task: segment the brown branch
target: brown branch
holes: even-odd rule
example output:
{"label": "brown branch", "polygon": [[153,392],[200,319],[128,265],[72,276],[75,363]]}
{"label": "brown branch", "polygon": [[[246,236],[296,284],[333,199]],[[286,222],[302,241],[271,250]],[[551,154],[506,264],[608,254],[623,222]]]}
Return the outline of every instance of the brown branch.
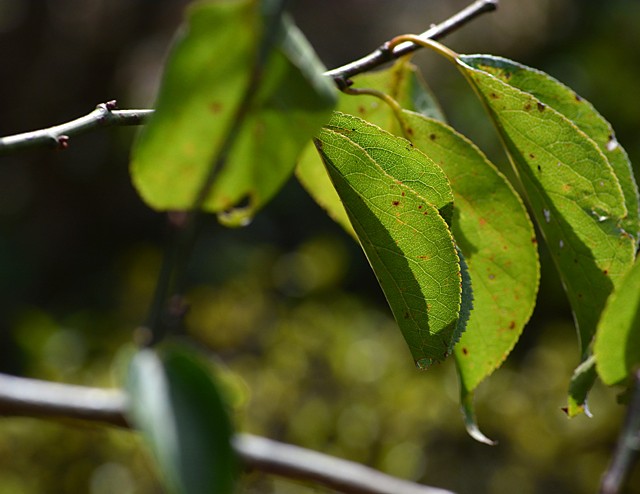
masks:
{"label": "brown branch", "polygon": [[[315,482],[349,494],[454,494],[446,490],[422,485],[390,476],[360,464],[299,447],[248,434],[237,434],[233,440],[234,450],[246,467],[285,477]],[[122,391],[56,383],[0,374],[0,415],[13,416],[70,418],[123,427],[130,427],[127,417],[127,397]]]}

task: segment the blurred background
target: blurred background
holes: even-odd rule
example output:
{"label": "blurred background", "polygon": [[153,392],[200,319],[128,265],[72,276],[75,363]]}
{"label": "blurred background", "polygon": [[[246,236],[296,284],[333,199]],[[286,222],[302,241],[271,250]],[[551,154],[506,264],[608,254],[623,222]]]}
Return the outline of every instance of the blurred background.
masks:
{"label": "blurred background", "polygon": [[[569,420],[562,413],[569,377],[579,358],[568,304],[545,252],[541,251],[543,274],[538,306],[521,340],[507,362],[477,392],[478,415],[483,432],[500,442],[493,448],[476,443],[466,435],[458,409],[453,361],[419,374],[359,248],[308,197],[293,179],[273,203],[244,230],[225,230],[211,220],[197,246],[190,269],[188,332],[210,348],[228,388],[237,428],[368,464],[391,474],[468,494],[594,493],[614,446],[624,409],[615,403],[618,390],[595,386],[590,403],[594,417]],[[0,372],[95,386],[119,386],[118,376],[135,328],[145,319],[167,236],[165,216],[148,209],[138,198],[128,178],[128,156],[135,128],[109,128],[72,139],[66,151],[34,150],[0,158]],[[37,129],[85,115],[99,103],[116,98],[120,108],[152,107],[165,54],[188,2],[175,0],[0,0],[0,136]],[[457,52],[500,54],[551,73],[591,101],[611,122],[634,163],[640,163],[640,105],[637,98],[640,73],[640,3],[632,0],[502,0],[498,12],[483,16],[444,41]],[[0,494],[85,493],[149,494],[162,492],[152,467],[136,436],[128,431],[77,422],[4,417],[0,421]],[[469,3],[457,0],[297,0],[293,14],[329,69],[364,55],[397,34],[423,31]],[[505,165],[492,128],[460,75],[435,55],[424,52],[414,57],[454,126],[480,144],[499,166]],[[241,493],[323,493],[327,490],[253,472],[242,479]],[[640,493],[640,472],[635,471],[628,493]]]}

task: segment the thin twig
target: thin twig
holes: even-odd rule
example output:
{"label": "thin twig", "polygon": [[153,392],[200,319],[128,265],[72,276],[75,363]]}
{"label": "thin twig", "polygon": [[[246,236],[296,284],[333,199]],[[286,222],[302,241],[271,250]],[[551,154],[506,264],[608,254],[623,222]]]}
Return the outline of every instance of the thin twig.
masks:
{"label": "thin twig", "polygon": [[[397,46],[389,51],[386,43],[376,50],[360,59],[335,69],[330,70],[325,74],[332,77],[340,89],[348,84],[349,78],[361,73],[369,71],[395,59],[413,52],[421,48],[418,44],[408,42]],[[440,39],[463,26],[480,15],[496,10],[499,0],[477,0],[448,19],[432,27],[420,35],[420,37],[436,40]]]}
{"label": "thin twig", "polygon": [[112,126],[118,125],[123,126],[143,124],[154,111],[148,109],[132,110],[117,110],[115,100],[105,103],[101,103],[90,113],[72,121],[48,128],[0,138],[0,154],[7,154],[19,150],[27,148],[49,147],[55,149],[64,149],[68,147],[70,137],[80,134],[99,127]]}
{"label": "thin twig", "polygon": [[628,478],[640,455],[640,369],[634,374],[634,383],[632,394],[624,424],[617,442],[616,447],[611,463],[609,467],[603,476],[600,489],[600,494],[618,494]]}
{"label": "thin twig", "polygon": [[[89,114],[72,121],[46,129],[38,130],[0,138],[0,155],[6,154],[22,149],[44,147],[64,149],[68,146],[70,137],[101,126],[122,125],[138,125],[144,123],[154,111],[150,109],[136,110],[115,110],[115,102],[101,103]],[[349,85],[349,78],[361,73],[369,71],[411,52],[418,50],[421,46],[411,43],[404,43],[389,51],[385,42],[380,48],[356,61],[328,71],[324,73],[333,78],[339,88],[343,88]],[[419,36],[437,40],[460,28],[480,15],[495,10],[498,4],[498,0],[477,0],[448,19],[432,27]]]}
{"label": "thin twig", "polygon": [[[248,434],[237,434],[233,440],[234,450],[246,467],[285,477],[315,482],[349,494],[454,494],[449,491],[418,484],[390,476],[360,464],[299,447]],[[127,397],[122,391],[115,389],[104,389],[49,382],[0,374],[0,415],[10,416],[75,418],[98,423],[130,428],[127,418]]]}

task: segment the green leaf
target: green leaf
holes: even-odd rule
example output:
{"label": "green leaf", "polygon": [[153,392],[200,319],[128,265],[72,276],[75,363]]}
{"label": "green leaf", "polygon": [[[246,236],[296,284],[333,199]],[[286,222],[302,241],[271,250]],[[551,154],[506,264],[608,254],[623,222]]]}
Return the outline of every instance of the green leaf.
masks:
{"label": "green leaf", "polygon": [[530,94],[512,86],[500,78],[466,63],[467,59],[473,63],[474,57],[459,57],[458,64],[485,104],[497,127],[527,196],[536,221],[542,232],[559,272],[572,307],[579,333],[581,353],[585,358],[603,307],[614,286],[632,264],[635,248],[635,239],[623,230],[622,224],[627,215],[625,200],[618,179],[606,157],[596,143],[563,114]]}
{"label": "green leaf", "polygon": [[632,372],[640,363],[640,262],[637,262],[625,277],[610,298],[599,323],[594,344],[594,352],[598,374],[605,384],[610,385],[621,383],[629,377]]}
{"label": "green leaf", "polygon": [[[353,78],[353,88],[369,88],[380,91],[391,96],[403,107],[444,121],[442,113],[430,90],[423,81],[416,67],[406,58],[401,58],[387,69],[358,75]],[[304,150],[296,169],[296,176],[303,186],[319,205],[326,210],[328,214],[350,234],[355,235],[341,202],[314,147],[310,145]],[[343,93],[339,96],[337,111],[358,116],[388,131],[395,133],[399,131],[397,120],[391,108],[378,98],[368,95],[351,95]]]}
{"label": "green leaf", "polygon": [[[462,328],[457,327],[461,302],[461,277],[459,259],[448,226],[437,210],[450,203],[448,183],[444,190],[436,190],[433,185],[438,178],[437,168],[423,153],[412,147],[408,141],[390,135],[377,127],[352,116],[336,113],[330,123],[318,136],[316,144],[371,265],[376,275],[416,363],[421,369],[443,360],[450,354]],[[406,182],[398,176],[406,176],[411,179]]]}
{"label": "green leaf", "polygon": [[481,55],[461,56],[465,63],[493,75],[511,86],[533,95],[544,104],[553,108],[565,116],[596,143],[611,165],[621,185],[628,214],[621,223],[622,228],[636,239],[640,230],[639,195],[631,164],[625,151],[618,142],[611,126],[597,111],[592,104],[578,95],[570,88],[543,72],[500,57]]}
{"label": "green leaf", "polygon": [[471,313],[467,328],[455,350],[456,361],[461,385],[461,397],[467,424],[472,424],[476,432],[471,435],[477,438],[481,436],[473,420],[472,397],[468,396],[482,381],[501,365],[518,340],[535,306],[539,277],[539,267],[534,229],[522,201],[506,179],[475,145],[444,123],[404,110],[400,115],[405,135],[422,151],[441,167],[447,176],[453,190],[455,207],[452,228],[453,235],[466,260],[473,285],[474,309]]}
{"label": "green leaf", "polygon": [[574,417],[584,412],[587,416],[591,417],[587,404],[587,396],[592,387],[595,382],[596,377],[595,360],[592,355],[588,355],[575,369],[570,382],[567,407],[562,408],[569,417]]}
{"label": "green leaf", "polygon": [[[322,74],[324,69],[303,36],[287,17],[267,20],[262,14],[260,2],[246,0],[233,2],[199,2],[190,7],[187,23],[168,60],[153,118],[143,130],[133,151],[131,169],[133,181],[146,202],[155,209],[191,209],[216,163],[215,180],[203,204],[204,210],[221,213],[221,219],[233,225],[244,224],[277,192],[292,173],[298,155],[309,140],[329,117],[336,98],[333,82]],[[273,22],[278,22],[273,48],[274,35],[269,30]]]}
{"label": "green leaf", "polygon": [[233,492],[234,478],[237,466],[231,443],[232,429],[220,394],[207,369],[184,350],[168,349],[159,354],[150,349],[143,349],[135,355],[130,365],[127,386],[130,406],[129,411],[133,424],[141,431],[153,453],[171,491],[180,494],[198,494],[206,492],[221,494]]}

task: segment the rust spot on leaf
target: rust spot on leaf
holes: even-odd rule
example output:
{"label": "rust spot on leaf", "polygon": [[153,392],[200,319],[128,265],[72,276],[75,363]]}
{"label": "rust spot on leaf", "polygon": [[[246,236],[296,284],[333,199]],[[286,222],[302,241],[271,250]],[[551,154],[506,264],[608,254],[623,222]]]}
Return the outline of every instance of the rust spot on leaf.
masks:
{"label": "rust spot on leaf", "polygon": [[539,112],[543,112],[546,108],[546,107],[547,106],[540,102],[537,103],[537,108]]}
{"label": "rust spot on leaf", "polygon": [[582,102],[582,98],[577,94],[573,95],[575,96],[575,100],[578,102]]}
{"label": "rust spot on leaf", "polygon": [[479,220],[480,226],[484,226],[486,224],[486,220],[485,219],[481,217],[480,219],[479,217]]}
{"label": "rust spot on leaf", "polygon": [[607,276],[608,276],[609,273],[607,269],[604,269],[603,272],[604,275]]}
{"label": "rust spot on leaf", "polygon": [[210,111],[215,114],[220,113],[220,110],[221,112],[223,106],[221,102],[219,102],[215,101],[217,102],[212,102],[209,106]]}
{"label": "rust spot on leaf", "polygon": [[515,321],[511,321],[509,325],[509,329],[511,330],[515,329],[516,325]]}
{"label": "rust spot on leaf", "polygon": [[412,128],[411,127],[407,127],[406,130],[407,134],[411,136],[415,135],[414,134],[414,132]]}
{"label": "rust spot on leaf", "polygon": [[363,116],[366,112],[366,110],[364,106],[359,106],[358,109],[358,113],[362,114]]}
{"label": "rust spot on leaf", "polygon": [[498,95],[494,92],[493,91],[490,95],[491,98],[494,99],[499,99],[499,95]]}
{"label": "rust spot on leaf", "polygon": [[533,153],[529,153],[529,156],[531,159],[535,159],[535,155]]}
{"label": "rust spot on leaf", "polygon": [[524,108],[527,112],[528,111],[531,109],[531,105],[532,104],[529,103],[525,104]]}
{"label": "rust spot on leaf", "polygon": [[397,200],[393,200],[395,201],[392,201],[392,205],[394,206],[398,206],[400,203],[401,202]]}
{"label": "rust spot on leaf", "polygon": [[533,237],[531,239],[532,244],[536,245],[537,243],[537,238]]}
{"label": "rust spot on leaf", "polygon": [[468,355],[469,352],[467,348],[466,347],[462,347],[462,351],[463,355]]}
{"label": "rust spot on leaf", "polygon": [[405,192],[403,190],[401,193],[402,198],[403,197],[405,196]]}
{"label": "rust spot on leaf", "polygon": [[437,139],[437,135],[435,133],[431,133],[429,137],[432,141]]}

